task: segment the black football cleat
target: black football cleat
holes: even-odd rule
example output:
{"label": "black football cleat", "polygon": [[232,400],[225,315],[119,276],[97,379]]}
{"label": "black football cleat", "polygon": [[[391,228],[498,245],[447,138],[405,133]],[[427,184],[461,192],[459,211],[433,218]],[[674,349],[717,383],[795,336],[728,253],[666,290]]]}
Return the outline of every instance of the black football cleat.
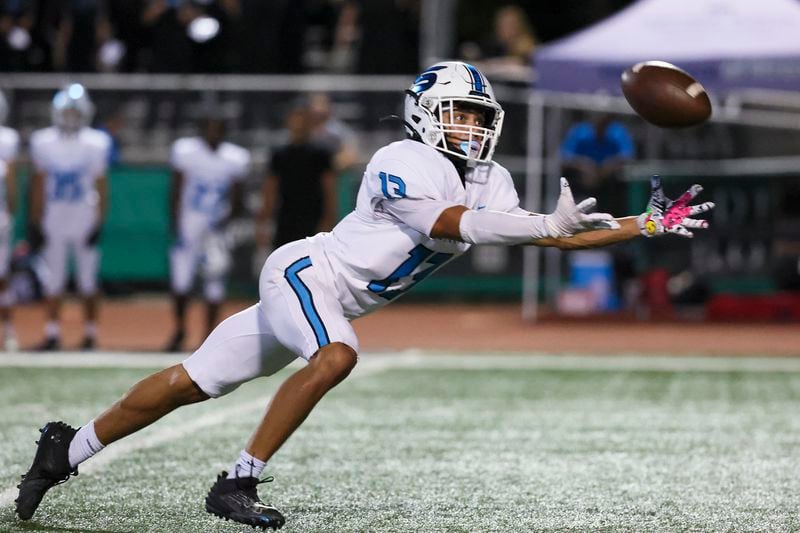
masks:
{"label": "black football cleat", "polygon": [[50,351],[60,351],[60,339],[57,337],[47,337],[38,345],[34,349],[34,351],[41,351],[45,352]]}
{"label": "black football cleat", "polygon": [[81,351],[94,351],[96,347],[96,339],[92,336],[86,335],[81,344]]}
{"label": "black football cleat", "polygon": [[27,473],[22,476],[22,482],[18,485],[19,493],[16,503],[16,512],[20,519],[27,520],[31,518],[38,507],[46,492],[54,486],[66,482],[70,476],[78,475],[77,468],[71,468],[68,459],[70,443],[78,430],[60,421],[58,422],[48,422],[40,431],[41,435],[33,462]]}
{"label": "black football cleat", "polygon": [[219,476],[206,497],[206,511],[226,520],[232,520],[239,523],[263,529],[271,528],[276,531],[285,524],[285,518],[277,509],[262,502],[257,493],[257,484],[273,481],[272,476],[260,481],[254,477],[239,477],[232,479],[227,479],[227,472],[223,471]]}

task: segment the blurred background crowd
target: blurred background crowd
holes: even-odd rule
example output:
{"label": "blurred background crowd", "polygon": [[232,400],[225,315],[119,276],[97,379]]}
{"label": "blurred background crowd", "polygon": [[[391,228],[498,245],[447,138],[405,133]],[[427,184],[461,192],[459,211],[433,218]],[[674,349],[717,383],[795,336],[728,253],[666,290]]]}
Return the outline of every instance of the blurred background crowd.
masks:
{"label": "blurred background crowd", "polygon": [[445,54],[473,61],[490,60],[491,69],[516,69],[528,66],[538,40],[551,40],[599,19],[631,2],[627,0],[566,1],[556,3],[524,2],[508,5],[496,2],[424,2],[418,0],[2,0],[0,10],[0,70],[48,72],[251,73],[298,73],[321,72],[377,74],[414,73],[419,67],[420,40],[426,9],[446,9],[455,13],[450,27],[432,28],[445,35],[454,30],[456,34]]}

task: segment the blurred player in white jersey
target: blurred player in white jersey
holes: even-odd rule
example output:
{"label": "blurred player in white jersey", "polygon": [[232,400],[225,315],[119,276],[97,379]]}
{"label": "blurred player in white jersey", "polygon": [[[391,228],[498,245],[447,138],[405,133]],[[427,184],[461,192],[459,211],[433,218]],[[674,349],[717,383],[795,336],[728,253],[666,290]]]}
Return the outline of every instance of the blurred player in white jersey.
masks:
{"label": "blurred player in white jersey", "polygon": [[19,149],[19,135],[14,129],[4,126],[9,111],[8,103],[4,95],[0,90],[0,320],[2,324],[4,347],[6,351],[15,351],[18,347],[11,319],[11,309],[13,302],[13,296],[8,284],[13,237],[13,226],[16,203],[16,161]]}
{"label": "blurred player in white jersey", "polygon": [[108,187],[106,173],[111,142],[108,135],[89,126],[94,114],[94,107],[84,87],[78,84],[71,84],[55,94],[51,108],[53,126],[33,132],[30,141],[30,153],[34,171],[31,182],[30,230],[35,239],[43,241],[41,253],[47,266],[48,274],[44,284],[47,312],[44,340],[39,350],[60,350],[60,316],[61,300],[67,281],[69,257],[73,257],[77,275],[76,284],[83,303],[85,322],[82,349],[92,350],[96,342],[96,326],[98,311],[97,282],[100,257],[98,245],[107,205]]}
{"label": "blurred player in white jersey", "polygon": [[556,210],[546,216],[522,210],[509,172],[491,159],[503,123],[503,112],[485,78],[474,66],[458,62],[443,62],[424,71],[406,93],[404,120],[409,138],[378,149],[365,170],[355,209],[331,231],[280,247],[267,259],[260,277],[261,302],[223,321],[193,355],[180,364],[153,375],[136,384],[121,400],[77,431],[60,421],[45,425],[35,460],[22,483],[16,509],[22,519],[30,517],[47,489],[75,473],[78,464],[105,446],[153,422],[178,406],[228,394],[246,381],[274,373],[299,356],[309,363],[287,379],[274,395],[264,417],[229,472],[222,472],[206,497],[207,512],[256,527],[281,527],[286,520],[276,508],[262,504],[256,491],[259,476],[267,462],[328,391],[346,377],[357,362],[358,342],[350,322],[392,301],[447,262],[465,252],[472,244],[540,245],[562,248],[597,247],[642,236],[676,233],[690,236],[688,228],[706,227],[706,222],[689,217],[712,208],[713,204],[689,205],[699,185],[674,202],[666,200],[656,180],[648,210],[638,216],[616,219],[605,213],[592,213],[593,198],[576,204],[564,178]]}
{"label": "blurred player in white jersey", "polygon": [[171,199],[171,222],[174,244],[170,252],[171,284],[175,322],[175,330],[167,346],[167,351],[180,351],[185,337],[185,317],[188,298],[197,270],[201,267],[208,333],[216,326],[220,304],[225,295],[225,280],[228,258],[224,242],[224,230],[234,207],[240,204],[242,193],[242,180],[246,177],[250,163],[250,154],[246,149],[225,140],[225,121],[211,109],[205,111],[200,123],[201,136],[177,139],[172,146],[170,163],[173,169],[173,183]]}

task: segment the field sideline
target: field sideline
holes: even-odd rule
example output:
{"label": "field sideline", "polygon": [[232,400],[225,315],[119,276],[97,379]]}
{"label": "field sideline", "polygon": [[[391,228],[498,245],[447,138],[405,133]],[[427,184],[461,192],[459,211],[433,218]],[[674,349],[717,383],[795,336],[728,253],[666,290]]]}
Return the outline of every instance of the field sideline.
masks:
{"label": "field sideline", "polygon": [[[352,377],[328,395],[267,468],[276,481],[261,486],[262,495],[287,515],[286,531],[800,531],[798,465],[800,461],[800,360],[788,358],[740,358],[535,355],[452,355],[408,351],[397,354],[365,354]],[[184,408],[138,434],[113,445],[81,468],[81,475],[49,494],[32,521],[23,524],[12,515],[15,484],[30,462],[39,424],[55,417],[79,425],[116,398],[136,380],[181,357],[158,354],[21,354],[0,356],[0,439],[0,531],[246,531],[205,514],[201,502],[216,473],[233,461],[282,376],[254,381],[223,399]]]}

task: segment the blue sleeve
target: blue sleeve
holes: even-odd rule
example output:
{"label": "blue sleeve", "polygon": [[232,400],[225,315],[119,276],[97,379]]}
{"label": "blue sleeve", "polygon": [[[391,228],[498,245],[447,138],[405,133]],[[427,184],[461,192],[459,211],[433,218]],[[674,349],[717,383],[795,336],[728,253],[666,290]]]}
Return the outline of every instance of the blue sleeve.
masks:
{"label": "blue sleeve", "polygon": [[578,156],[578,146],[580,142],[585,136],[585,124],[581,123],[575,125],[569,130],[561,144],[560,150],[562,159],[567,160],[572,160]]}
{"label": "blue sleeve", "polygon": [[635,157],[635,147],[632,137],[625,126],[619,123],[614,123],[609,130],[609,135],[618,146],[618,152],[615,156],[619,157],[631,159]]}

